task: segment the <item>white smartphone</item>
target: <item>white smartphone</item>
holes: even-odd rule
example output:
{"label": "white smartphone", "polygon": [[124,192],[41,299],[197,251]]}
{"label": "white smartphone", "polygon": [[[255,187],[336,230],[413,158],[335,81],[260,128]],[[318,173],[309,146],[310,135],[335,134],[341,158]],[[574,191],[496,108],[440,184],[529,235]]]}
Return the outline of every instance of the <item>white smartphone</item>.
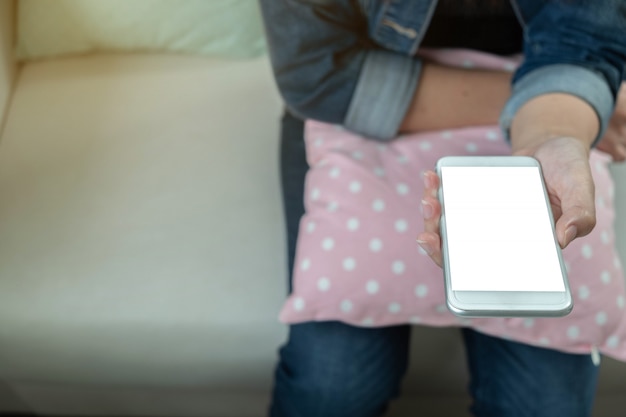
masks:
{"label": "white smartphone", "polygon": [[539,162],[532,157],[512,156],[482,157],[453,156],[441,158],[436,165],[440,180],[439,198],[442,206],[441,227],[443,262],[448,308],[457,315],[467,317],[551,317],[568,315],[573,306],[566,270],[556,236],[553,217]]}

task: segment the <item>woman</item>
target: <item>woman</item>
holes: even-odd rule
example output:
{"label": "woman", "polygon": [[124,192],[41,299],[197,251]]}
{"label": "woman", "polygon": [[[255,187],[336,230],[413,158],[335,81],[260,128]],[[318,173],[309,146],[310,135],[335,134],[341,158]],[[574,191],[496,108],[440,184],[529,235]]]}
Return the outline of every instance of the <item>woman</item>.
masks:
{"label": "woman", "polygon": [[[342,125],[373,140],[392,141],[399,133],[491,124],[499,120],[515,154],[532,155],[540,161],[555,210],[557,237],[562,247],[591,231],[595,224],[594,187],[588,160],[590,148],[595,145],[624,160],[624,102],[614,110],[626,60],[626,8],[618,0],[528,0],[508,1],[408,0],[382,1],[352,0],[261,0],[275,76],[288,109],[283,121],[282,142],[283,187],[289,237],[289,257],[292,270],[299,220],[304,210],[302,203],[303,183],[307,168],[302,137],[302,120],[309,118]],[[271,411],[271,416],[380,416],[396,393],[406,370],[410,329],[408,325],[364,329],[337,322],[314,322],[290,326],[289,341],[281,348]],[[503,340],[466,329],[463,333],[472,380],[473,412],[479,416],[590,416],[598,370],[586,355],[574,355]],[[416,55],[419,47],[446,47],[469,48],[504,55],[524,52],[524,61],[511,81],[509,73],[449,68],[419,59]],[[438,221],[440,209],[434,193],[439,182],[431,172],[425,178],[427,189],[424,208],[426,229],[419,237],[421,245],[439,265],[441,261]]]}

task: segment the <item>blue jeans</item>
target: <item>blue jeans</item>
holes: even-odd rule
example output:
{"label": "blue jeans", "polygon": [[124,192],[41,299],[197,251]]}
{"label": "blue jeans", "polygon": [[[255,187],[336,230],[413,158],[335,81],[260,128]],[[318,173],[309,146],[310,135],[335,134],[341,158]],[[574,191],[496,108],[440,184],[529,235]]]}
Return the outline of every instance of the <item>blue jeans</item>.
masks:
{"label": "blue jeans", "polygon": [[[288,341],[280,350],[270,413],[270,417],[371,417],[383,415],[390,400],[398,395],[400,384],[408,365],[410,326],[406,325],[377,328],[360,328],[337,322],[313,322],[290,326]],[[576,355],[530,346],[485,335],[470,329],[462,329],[470,375],[469,391],[473,399],[471,410],[474,415],[482,417],[577,417],[590,416],[597,382],[598,368],[592,362],[590,355]],[[286,113],[282,123],[281,164],[284,202],[289,242],[289,270],[292,271],[299,221],[304,211],[302,199],[304,179],[307,170],[301,121]]]}

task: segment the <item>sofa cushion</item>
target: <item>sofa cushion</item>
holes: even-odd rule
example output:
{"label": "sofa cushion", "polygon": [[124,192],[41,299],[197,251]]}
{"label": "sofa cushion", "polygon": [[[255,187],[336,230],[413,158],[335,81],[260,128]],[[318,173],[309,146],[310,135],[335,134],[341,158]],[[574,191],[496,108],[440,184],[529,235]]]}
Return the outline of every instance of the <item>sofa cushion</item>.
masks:
{"label": "sofa cushion", "polygon": [[278,128],[281,106],[266,57],[250,61],[228,61],[182,56],[106,55],[29,63],[22,70],[0,144],[0,352],[0,377],[25,380],[132,382],[163,384],[244,380],[269,382],[275,351],[284,333],[276,318],[285,294],[285,261],[278,172]]}
{"label": "sofa cushion", "polygon": [[97,51],[138,51],[191,53],[215,56],[242,57],[259,56],[265,49],[261,17],[257,2],[248,0],[118,0],[96,1],[70,0],[18,0],[18,56],[23,59],[29,59]]}

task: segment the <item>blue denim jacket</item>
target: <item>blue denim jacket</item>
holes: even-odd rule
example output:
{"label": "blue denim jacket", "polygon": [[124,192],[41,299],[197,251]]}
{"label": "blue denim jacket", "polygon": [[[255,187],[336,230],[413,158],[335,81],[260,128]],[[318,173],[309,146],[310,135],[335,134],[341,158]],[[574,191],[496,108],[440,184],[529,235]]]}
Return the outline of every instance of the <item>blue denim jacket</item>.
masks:
{"label": "blue denim jacket", "polygon": [[[387,140],[394,138],[410,104],[419,79],[421,62],[415,55],[437,4],[437,0],[261,0],[272,63],[278,87],[289,109],[296,115],[343,125],[352,130],[373,138]],[[597,112],[601,128],[598,139],[606,127],[613,111],[616,96],[625,72],[626,58],[626,0],[510,0],[524,29],[524,62],[514,75],[512,93],[502,112],[500,120],[503,131],[507,134],[513,118],[519,108],[530,99],[539,95],[554,92],[573,94],[588,102]]]}

